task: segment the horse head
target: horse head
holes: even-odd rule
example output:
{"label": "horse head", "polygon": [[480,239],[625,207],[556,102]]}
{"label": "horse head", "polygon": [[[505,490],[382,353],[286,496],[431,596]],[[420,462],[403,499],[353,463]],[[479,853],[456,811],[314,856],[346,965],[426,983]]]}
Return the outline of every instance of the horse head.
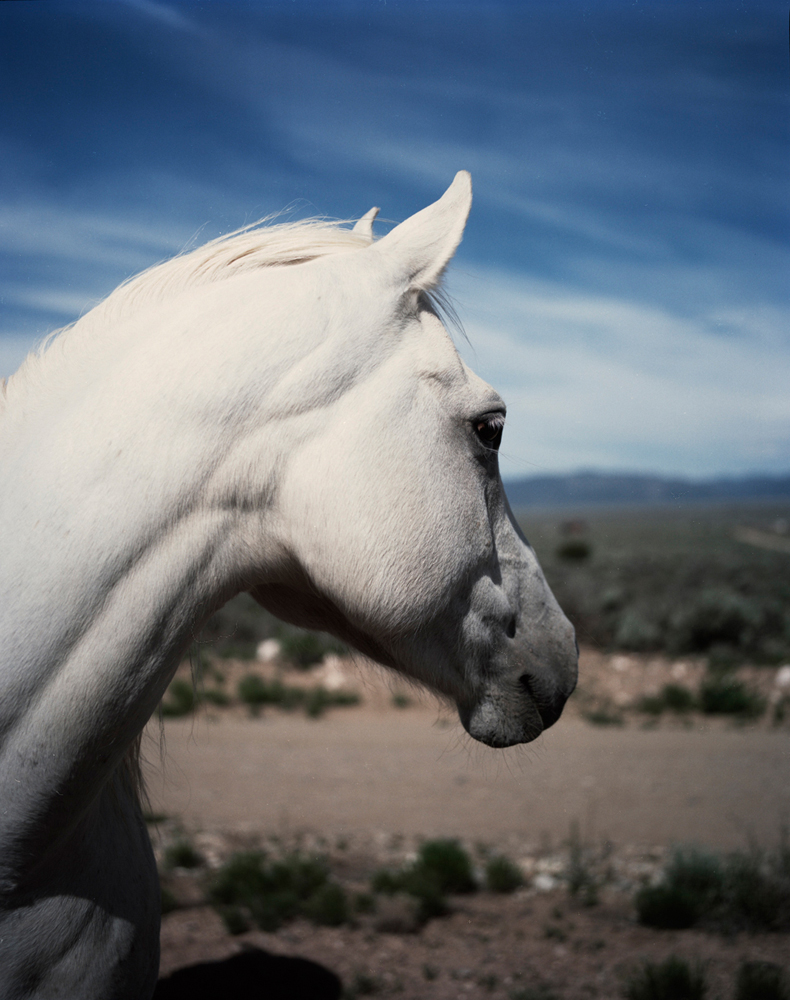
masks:
{"label": "horse head", "polygon": [[[313,352],[325,370],[321,379],[305,359],[299,381],[290,385],[302,404],[299,433],[281,459],[269,509],[278,559],[250,591],[260,603],[291,623],[329,631],[371,657],[426,684],[454,701],[465,729],[477,740],[497,748],[531,740],[556,721],[577,680],[577,650],[573,629],[551,593],[532,550],[510,512],[498,470],[498,450],[505,422],[504,400],[462,362],[431,298],[461,239],[471,204],[470,175],[461,171],[442,198],[367,247],[313,261],[310,281],[302,285],[299,307],[312,311],[319,300],[325,316],[321,342]],[[356,230],[370,233],[372,211]]]}

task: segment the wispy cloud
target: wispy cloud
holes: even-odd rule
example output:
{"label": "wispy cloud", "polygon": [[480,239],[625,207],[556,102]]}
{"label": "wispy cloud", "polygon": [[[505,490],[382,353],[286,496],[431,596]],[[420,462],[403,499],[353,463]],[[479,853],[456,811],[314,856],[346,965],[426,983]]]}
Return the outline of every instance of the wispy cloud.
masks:
{"label": "wispy cloud", "polygon": [[[716,313],[692,318],[636,302],[570,293],[567,287],[487,273],[457,283],[472,349],[461,347],[473,367],[504,394],[509,410],[502,465],[506,475],[593,467],[655,469],[691,475],[750,472],[756,469],[784,470],[790,462],[790,360],[784,333],[790,326],[790,308],[758,311],[747,317]],[[737,334],[721,335],[722,324],[737,323]]]}

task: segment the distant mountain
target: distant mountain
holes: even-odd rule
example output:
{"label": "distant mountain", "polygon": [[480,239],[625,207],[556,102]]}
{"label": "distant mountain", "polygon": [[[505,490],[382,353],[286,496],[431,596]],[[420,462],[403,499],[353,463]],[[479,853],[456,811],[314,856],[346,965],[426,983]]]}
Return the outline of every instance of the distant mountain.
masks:
{"label": "distant mountain", "polygon": [[696,481],[648,475],[609,473],[581,472],[567,475],[539,476],[505,482],[506,493],[513,508],[532,506],[579,506],[591,504],[653,504],[660,505],[707,501],[744,501],[774,498],[790,498],[790,475],[777,477],[757,476]]}

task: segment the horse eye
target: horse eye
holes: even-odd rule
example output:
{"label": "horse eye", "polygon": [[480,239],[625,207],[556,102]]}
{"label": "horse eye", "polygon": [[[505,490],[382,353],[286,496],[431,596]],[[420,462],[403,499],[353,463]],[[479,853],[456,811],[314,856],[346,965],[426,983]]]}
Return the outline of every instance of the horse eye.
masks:
{"label": "horse eye", "polygon": [[505,421],[504,414],[497,413],[488,415],[477,419],[473,424],[475,432],[479,440],[488,448],[494,450],[498,450],[501,442]]}

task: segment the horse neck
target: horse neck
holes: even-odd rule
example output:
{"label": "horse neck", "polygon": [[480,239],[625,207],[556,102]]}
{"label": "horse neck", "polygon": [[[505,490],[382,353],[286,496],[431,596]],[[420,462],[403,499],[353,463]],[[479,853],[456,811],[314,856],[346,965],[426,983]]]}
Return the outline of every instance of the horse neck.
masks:
{"label": "horse neck", "polygon": [[140,419],[146,404],[155,405],[155,391],[131,396],[131,415],[112,408],[112,392],[120,390],[109,378],[95,398],[86,390],[76,401],[51,395],[48,404],[28,413],[28,420],[6,426],[2,445],[4,480],[0,519],[7,527],[7,545],[0,585],[0,800],[4,804],[0,827],[0,885],[18,885],[31,861],[57,849],[109,781],[157,704],[197,626],[241,585],[229,570],[236,562],[229,552],[237,512],[229,505],[206,503],[205,489],[221,462],[222,437],[195,430],[168,441],[163,420]]}
{"label": "horse neck", "polygon": [[[82,816],[156,706],[195,628],[219,605],[250,582],[266,580],[268,560],[277,565],[279,544],[269,528],[269,500],[288,456],[321,422],[320,411],[364,374],[371,352],[337,348],[377,322],[345,307],[351,295],[315,261],[324,293],[300,298],[299,268],[283,269],[281,275],[240,277],[180,299],[98,339],[90,324],[52,347],[27,383],[49,384],[33,401],[12,385],[0,452],[6,484],[0,514],[13,529],[0,584],[6,633],[0,636],[0,782],[5,812],[0,836],[0,865],[13,870]],[[272,417],[277,419],[277,434],[267,431]],[[262,343],[261,315],[266,315],[266,334]],[[47,375],[46,363],[61,369]]]}

